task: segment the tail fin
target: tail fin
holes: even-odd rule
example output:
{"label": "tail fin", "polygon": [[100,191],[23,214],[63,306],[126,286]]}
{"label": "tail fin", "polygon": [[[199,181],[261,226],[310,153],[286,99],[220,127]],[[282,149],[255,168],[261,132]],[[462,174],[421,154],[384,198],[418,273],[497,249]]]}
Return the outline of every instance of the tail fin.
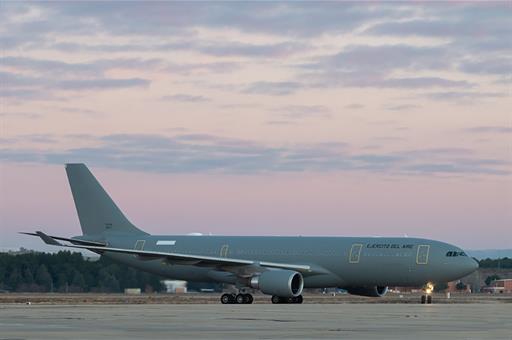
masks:
{"label": "tail fin", "polygon": [[135,234],[147,234],[136,227],[128,220],[89,170],[85,164],[66,164],[66,171],[77,211],[82,231],[84,235],[98,235],[108,230],[119,232]]}

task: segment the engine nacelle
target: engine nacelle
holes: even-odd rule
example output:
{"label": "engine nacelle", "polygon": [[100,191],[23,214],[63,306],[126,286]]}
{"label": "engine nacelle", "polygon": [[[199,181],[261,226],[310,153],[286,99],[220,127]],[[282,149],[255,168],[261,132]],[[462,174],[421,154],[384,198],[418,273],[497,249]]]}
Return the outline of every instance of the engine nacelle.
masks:
{"label": "engine nacelle", "polygon": [[253,288],[261,290],[264,294],[275,295],[281,297],[294,297],[298,296],[302,293],[304,282],[302,275],[298,272],[287,270],[269,270],[251,278],[250,285]]}
{"label": "engine nacelle", "polygon": [[373,297],[382,297],[386,294],[388,290],[388,286],[374,286],[372,287],[354,287],[346,288],[346,289],[349,294],[362,296]]}

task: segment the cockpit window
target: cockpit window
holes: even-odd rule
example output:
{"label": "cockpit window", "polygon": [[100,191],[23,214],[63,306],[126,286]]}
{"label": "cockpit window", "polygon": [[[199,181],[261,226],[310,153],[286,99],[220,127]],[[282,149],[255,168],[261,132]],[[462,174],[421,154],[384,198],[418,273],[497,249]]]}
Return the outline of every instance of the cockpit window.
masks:
{"label": "cockpit window", "polygon": [[449,251],[446,253],[447,258],[448,257],[452,257],[463,256],[467,256],[465,252]]}

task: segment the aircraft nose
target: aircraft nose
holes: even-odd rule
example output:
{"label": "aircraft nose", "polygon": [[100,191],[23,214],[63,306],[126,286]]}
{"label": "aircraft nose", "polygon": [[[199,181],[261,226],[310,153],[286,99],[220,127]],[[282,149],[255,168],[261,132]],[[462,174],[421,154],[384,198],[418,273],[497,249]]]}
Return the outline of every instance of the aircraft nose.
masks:
{"label": "aircraft nose", "polygon": [[464,265],[464,272],[468,274],[472,273],[473,272],[479,268],[479,266],[478,262],[473,259],[468,257],[465,262]]}
{"label": "aircraft nose", "polygon": [[475,260],[471,258],[470,260],[470,264],[471,270],[472,272],[478,269],[479,267],[479,263]]}

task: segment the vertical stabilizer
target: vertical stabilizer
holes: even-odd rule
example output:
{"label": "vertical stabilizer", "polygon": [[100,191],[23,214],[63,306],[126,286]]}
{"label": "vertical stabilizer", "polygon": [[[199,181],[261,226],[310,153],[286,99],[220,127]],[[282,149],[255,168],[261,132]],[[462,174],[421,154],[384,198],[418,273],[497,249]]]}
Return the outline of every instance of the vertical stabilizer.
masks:
{"label": "vertical stabilizer", "polygon": [[66,164],[66,171],[77,211],[82,231],[84,235],[99,235],[106,231],[111,231],[135,234],[147,234],[137,228],[128,220],[89,170],[85,164]]}

